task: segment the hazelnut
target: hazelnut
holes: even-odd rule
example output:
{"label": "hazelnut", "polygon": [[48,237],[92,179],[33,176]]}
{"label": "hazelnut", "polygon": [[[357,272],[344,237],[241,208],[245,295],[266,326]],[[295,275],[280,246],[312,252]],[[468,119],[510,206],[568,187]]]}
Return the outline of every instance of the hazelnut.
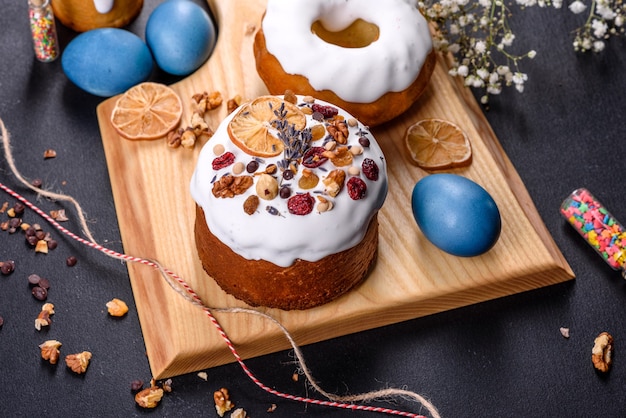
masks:
{"label": "hazelnut", "polygon": [[265,200],[273,200],[278,194],[279,189],[277,180],[269,174],[264,173],[260,175],[256,185],[256,192],[259,197]]}

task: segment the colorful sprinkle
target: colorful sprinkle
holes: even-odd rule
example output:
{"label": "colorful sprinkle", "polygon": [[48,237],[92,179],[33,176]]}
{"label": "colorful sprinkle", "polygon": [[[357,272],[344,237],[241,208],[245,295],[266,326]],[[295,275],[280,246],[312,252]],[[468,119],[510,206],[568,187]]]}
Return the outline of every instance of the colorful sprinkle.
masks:
{"label": "colorful sprinkle", "polygon": [[51,7],[49,1],[45,1],[41,6],[31,5],[29,9],[30,26],[32,35],[35,55],[38,60],[45,62],[49,62],[55,60],[59,54],[59,50],[55,22],[53,12]]}
{"label": "colorful sprinkle", "polygon": [[560,209],[561,213],[567,220],[579,233],[602,257],[611,267],[622,272],[626,276],[626,233],[623,227],[593,195],[585,188],[575,190],[568,198],[563,201]]}

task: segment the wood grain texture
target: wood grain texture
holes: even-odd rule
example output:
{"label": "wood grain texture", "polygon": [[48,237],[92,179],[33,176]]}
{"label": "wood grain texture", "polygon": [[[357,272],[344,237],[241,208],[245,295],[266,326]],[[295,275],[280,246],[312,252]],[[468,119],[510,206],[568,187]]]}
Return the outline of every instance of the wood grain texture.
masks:
{"label": "wood grain texture", "polygon": [[[333,302],[311,310],[290,312],[262,309],[282,323],[300,344],[306,344],[427,315],[572,279],[574,275],[550,236],[524,186],[470,92],[447,75],[445,59],[440,57],[428,91],[409,111],[395,120],[373,130],[388,160],[390,194],[379,215],[380,227],[379,257],[374,270],[364,283],[355,290]],[[134,142],[121,139],[108,122],[116,97],[102,102],[97,111],[125,252],[130,255],[155,259],[184,278],[209,307],[246,306],[225,293],[203,271],[196,253],[193,230],[195,208],[188,186],[199,150],[169,149],[163,141]],[[410,197],[414,184],[427,173],[409,163],[404,147],[403,138],[406,127],[428,116],[449,119],[465,129],[472,142],[474,156],[472,166],[453,171],[474,180],[492,195],[501,211],[503,226],[501,237],[492,250],[478,258],[460,258],[445,254],[430,244],[417,228],[411,212]],[[129,263],[128,268],[152,372],[156,379],[178,375],[230,362],[234,359],[206,315],[171,289],[153,268]],[[256,72],[252,49],[253,38],[264,11],[265,0],[209,0],[218,21],[219,37],[215,51],[207,63],[195,73],[172,86],[185,102],[183,121],[189,118],[189,100],[194,93],[218,90],[226,99],[239,95],[250,99],[267,92]],[[215,313],[217,318],[244,359],[288,348],[287,342],[272,323],[254,315]],[[207,118],[214,129],[227,114],[224,105]]]}

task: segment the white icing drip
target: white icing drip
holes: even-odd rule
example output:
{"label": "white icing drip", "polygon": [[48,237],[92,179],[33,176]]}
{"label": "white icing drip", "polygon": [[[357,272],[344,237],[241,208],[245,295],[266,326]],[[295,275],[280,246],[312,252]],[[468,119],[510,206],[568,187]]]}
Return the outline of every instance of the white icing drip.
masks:
{"label": "white icing drip", "polygon": [[[366,132],[371,145],[364,149],[364,154],[354,158],[353,165],[360,167],[364,158],[372,158],[380,168],[378,181],[370,181],[361,175],[367,186],[367,195],[363,200],[354,201],[349,197],[345,186],[335,198],[328,198],[335,203],[333,209],[324,213],[313,212],[303,216],[292,215],[288,212],[286,199],[278,197],[270,201],[260,199],[261,203],[255,214],[247,215],[243,210],[243,202],[250,195],[255,193],[255,186],[250,187],[245,194],[231,198],[216,198],[212,193],[212,180],[232,172],[233,165],[218,171],[212,170],[212,162],[216,157],[212,151],[216,144],[221,144],[236,156],[236,161],[247,163],[253,159],[230,141],[226,126],[237,110],[222,122],[211,139],[202,149],[190,185],[191,195],[204,210],[207,224],[212,233],[235,252],[247,259],[258,260],[263,259],[283,267],[289,266],[298,259],[316,262],[324,257],[353,247],[363,239],[372,216],[381,208],[387,193],[386,162],[379,146],[367,129],[361,124],[357,127],[351,127],[349,144],[359,144],[355,133],[360,129]],[[279,210],[281,216],[267,214],[266,206],[272,206]],[[276,163],[284,157],[264,158],[265,164]],[[322,167],[330,171],[336,168],[328,160]],[[320,182],[314,190],[323,191],[324,186],[321,175]],[[299,174],[291,180],[283,182],[297,185]],[[347,119],[352,117],[341,109],[339,113]],[[321,146],[322,140],[312,142],[312,146]],[[311,117],[307,115],[307,126],[310,126]],[[318,99],[315,103],[326,104]],[[312,196],[317,196],[311,191]]]}
{"label": "white icing drip", "polygon": [[[347,102],[372,103],[388,91],[397,92],[407,89],[415,80],[433,46],[427,22],[418,9],[418,0],[397,0],[382,2],[378,0],[269,0],[262,24],[267,50],[277,58],[287,73],[303,75],[316,90],[330,90]],[[338,31],[347,27],[358,18],[378,26],[380,35],[378,40],[363,48],[345,48],[326,42],[311,32],[311,26],[318,19],[330,31]]]}
{"label": "white icing drip", "polygon": [[95,8],[99,13],[104,14],[109,13],[112,9],[113,8],[114,0],[93,0]]}

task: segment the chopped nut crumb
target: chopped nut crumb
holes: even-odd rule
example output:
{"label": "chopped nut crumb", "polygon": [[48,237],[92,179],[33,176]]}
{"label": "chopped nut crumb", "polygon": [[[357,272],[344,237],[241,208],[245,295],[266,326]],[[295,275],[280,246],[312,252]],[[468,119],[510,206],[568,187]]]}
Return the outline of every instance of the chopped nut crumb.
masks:
{"label": "chopped nut crumb", "polygon": [[56,151],[52,149],[48,149],[44,151],[44,156],[43,154],[44,159],[46,159],[55,158],[57,155]]}
{"label": "chopped nut crumb", "polygon": [[82,351],[84,352],[74,354],[70,354],[65,357],[66,365],[74,372],[80,374],[84,373],[87,369],[91,358],[93,354],[87,351]]}
{"label": "chopped nut crumb", "polygon": [[164,391],[164,392],[171,393],[172,391],[172,379],[168,379],[164,381],[161,386]]}
{"label": "chopped nut crumb", "polygon": [[164,393],[163,389],[155,386],[150,387],[142,390],[135,395],[135,401],[140,407],[149,409],[154,408],[157,406],[163,397]]}
{"label": "chopped nut crumb", "polygon": [[0,213],[4,213],[7,210],[8,206],[8,202],[5,201],[0,208]]}
{"label": "chopped nut crumb", "polygon": [[41,311],[35,321],[35,327],[39,332],[42,327],[49,326],[52,322],[49,316],[54,314],[54,305],[51,303],[45,303],[43,306]]}
{"label": "chopped nut crumb", "polygon": [[198,371],[197,376],[200,378],[206,381],[208,381],[208,374],[205,372],[199,372]]}
{"label": "chopped nut crumb", "polygon": [[129,309],[126,303],[118,298],[115,298],[105,304],[110,315],[116,317],[122,317],[127,313]]}
{"label": "chopped nut crumb", "polygon": [[235,405],[230,399],[228,390],[225,388],[220,388],[219,390],[214,392],[213,399],[214,397],[215,407],[217,412],[220,417],[223,417],[225,413],[233,409]]}
{"label": "chopped nut crumb", "polygon": [[60,222],[67,221],[70,219],[67,217],[64,209],[59,209],[61,210],[54,210],[50,211],[50,216],[55,220]]}
{"label": "chopped nut crumb", "polygon": [[38,240],[35,246],[35,252],[46,254],[48,253],[48,242],[43,239],[39,239],[41,240]]}
{"label": "chopped nut crumb", "polygon": [[229,114],[231,113],[239,107],[243,101],[243,98],[239,95],[237,95],[227,101],[227,110]]}
{"label": "chopped nut crumb", "polygon": [[56,364],[58,360],[60,353],[59,347],[61,347],[62,343],[56,340],[47,340],[39,346],[41,350],[41,357],[45,360],[49,361],[51,365],[52,364]]}
{"label": "chopped nut crumb", "polygon": [[610,368],[612,361],[613,342],[613,338],[608,332],[603,332],[597,336],[594,341],[594,345],[592,349],[592,363],[596,369],[602,372],[607,372]]}
{"label": "chopped nut crumb", "polygon": [[273,412],[277,409],[277,405],[275,404],[271,404],[271,405],[267,410],[268,413],[272,413]]}
{"label": "chopped nut crumb", "polygon": [[298,373],[293,373],[292,375],[292,379],[295,383],[296,382],[299,380],[299,376]]}
{"label": "chopped nut crumb", "polygon": [[569,328],[561,327],[560,330],[561,333],[564,338],[569,338],[570,336],[569,332]]}
{"label": "chopped nut crumb", "polygon": [[247,416],[247,415],[246,411],[242,408],[239,408],[237,409],[231,413],[230,418],[246,418]]}

